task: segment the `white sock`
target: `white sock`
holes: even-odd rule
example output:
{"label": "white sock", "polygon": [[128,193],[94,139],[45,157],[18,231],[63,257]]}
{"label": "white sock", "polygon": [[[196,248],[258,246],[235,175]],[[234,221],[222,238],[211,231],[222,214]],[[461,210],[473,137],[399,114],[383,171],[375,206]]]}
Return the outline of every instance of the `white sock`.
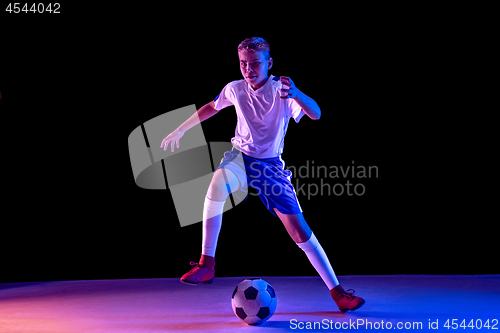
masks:
{"label": "white sock", "polygon": [[223,209],[226,201],[218,201],[212,200],[207,197],[205,199],[203,214],[203,227],[202,250],[202,254],[207,256],[215,257],[217,242],[219,234],[221,228],[222,218]]}
{"label": "white sock", "polygon": [[332,268],[327,256],[322,247],[313,233],[312,232],[310,239],[303,243],[296,243],[306,254],[311,263],[325,283],[330,290],[339,285],[338,280]]}

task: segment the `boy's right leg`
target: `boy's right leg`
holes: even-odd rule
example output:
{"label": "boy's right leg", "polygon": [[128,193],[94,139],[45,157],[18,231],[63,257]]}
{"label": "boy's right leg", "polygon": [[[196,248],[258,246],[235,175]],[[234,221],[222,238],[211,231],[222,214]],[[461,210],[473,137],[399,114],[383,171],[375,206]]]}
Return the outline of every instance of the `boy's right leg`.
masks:
{"label": "boy's right leg", "polygon": [[238,179],[234,173],[228,169],[222,168],[215,172],[208,190],[204,205],[203,216],[203,227],[202,254],[199,263],[190,263],[195,267],[190,271],[181,277],[181,282],[188,284],[195,285],[199,283],[212,283],[214,276],[214,271],[215,261],[214,259],[219,232],[221,227],[223,209],[229,193],[236,191],[240,185]]}

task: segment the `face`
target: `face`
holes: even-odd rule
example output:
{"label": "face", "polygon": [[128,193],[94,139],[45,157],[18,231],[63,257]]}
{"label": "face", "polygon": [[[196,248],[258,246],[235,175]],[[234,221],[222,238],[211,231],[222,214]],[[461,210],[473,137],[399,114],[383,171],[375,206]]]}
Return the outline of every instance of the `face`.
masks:
{"label": "face", "polygon": [[239,50],[238,52],[240,63],[240,69],[243,76],[246,81],[254,90],[259,88],[265,84],[268,78],[268,71],[272,66],[273,62],[272,58],[266,59],[266,53],[262,51],[244,50]]}

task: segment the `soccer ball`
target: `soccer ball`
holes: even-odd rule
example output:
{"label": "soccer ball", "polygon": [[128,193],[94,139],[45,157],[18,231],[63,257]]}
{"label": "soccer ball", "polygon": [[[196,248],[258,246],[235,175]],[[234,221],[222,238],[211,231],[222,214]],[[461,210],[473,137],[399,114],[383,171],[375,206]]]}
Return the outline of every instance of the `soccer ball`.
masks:
{"label": "soccer ball", "polygon": [[269,319],[274,314],[277,304],[277,300],[275,292],[272,286],[264,280],[259,278],[253,278],[251,279],[245,279],[234,289],[231,302],[233,311],[238,318],[250,325],[258,325],[263,323]]}

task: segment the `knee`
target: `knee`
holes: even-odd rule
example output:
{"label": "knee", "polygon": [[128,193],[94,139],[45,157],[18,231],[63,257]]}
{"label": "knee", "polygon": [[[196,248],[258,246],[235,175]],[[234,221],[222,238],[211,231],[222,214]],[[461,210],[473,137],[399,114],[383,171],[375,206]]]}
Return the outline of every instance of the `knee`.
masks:
{"label": "knee", "polygon": [[296,243],[304,243],[308,241],[311,237],[312,233],[310,229],[308,230],[297,230],[292,238],[295,242]]}
{"label": "knee", "polygon": [[311,230],[305,221],[301,221],[303,222],[292,227],[292,238],[295,242],[296,243],[304,243],[308,241],[311,238],[312,232]]}
{"label": "knee", "polygon": [[298,226],[293,226],[293,225],[287,227],[288,232],[293,241],[298,244],[299,243],[304,243],[308,241],[311,238],[312,232],[308,227]]}
{"label": "knee", "polygon": [[207,194],[207,197],[212,200],[218,201],[222,201],[226,200],[229,194],[225,182],[217,181],[218,180],[213,180],[209,187]]}

